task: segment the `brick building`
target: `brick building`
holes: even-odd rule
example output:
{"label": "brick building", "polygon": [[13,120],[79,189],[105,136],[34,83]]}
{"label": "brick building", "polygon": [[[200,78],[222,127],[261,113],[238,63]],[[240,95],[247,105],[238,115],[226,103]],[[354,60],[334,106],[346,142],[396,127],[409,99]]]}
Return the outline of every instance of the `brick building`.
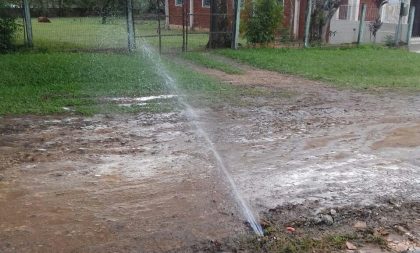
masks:
{"label": "brick building", "polygon": [[[210,0],[165,0],[166,24],[170,27],[178,27],[183,25],[183,15],[185,16],[186,24],[191,29],[201,29],[205,30],[209,29],[210,25]],[[228,18],[232,20],[234,10],[233,9],[233,0],[227,0],[227,10]]]}

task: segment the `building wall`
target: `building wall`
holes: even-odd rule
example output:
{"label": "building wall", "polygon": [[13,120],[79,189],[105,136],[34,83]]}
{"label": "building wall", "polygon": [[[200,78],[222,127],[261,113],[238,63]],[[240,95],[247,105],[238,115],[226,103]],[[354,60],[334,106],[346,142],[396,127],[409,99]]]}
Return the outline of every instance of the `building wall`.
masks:
{"label": "building wall", "polygon": [[284,15],[283,24],[285,28],[292,29],[292,26],[291,26],[293,22],[292,16],[293,10],[292,1],[294,2],[294,0],[288,0],[284,0]]}
{"label": "building wall", "polygon": [[[172,25],[177,25],[182,26],[182,21],[183,11],[181,6],[176,6],[175,4],[175,0],[168,0],[169,10],[169,24]],[[184,8],[185,13],[186,13],[188,9],[189,1],[187,0],[183,0],[185,1]]]}
{"label": "building wall", "polygon": [[304,37],[305,31],[305,24],[307,5],[307,0],[300,0],[300,8],[299,21],[298,38],[296,39],[302,40]]}
{"label": "building wall", "polygon": [[[202,0],[193,0],[193,18],[189,19],[188,25],[191,25],[192,20],[192,24],[191,28],[202,29],[209,29],[210,25],[210,8],[202,7]],[[182,26],[182,16],[183,12],[182,10],[182,6],[175,6],[175,0],[168,0],[169,10],[169,25]],[[228,7],[227,9],[230,27],[232,22],[234,9],[233,8],[233,0],[228,0]],[[184,0],[184,13],[186,14],[190,12],[190,0]]]}
{"label": "building wall", "polygon": [[[294,29],[295,11],[296,0],[284,0],[284,15],[283,24],[285,28],[286,28],[293,33]],[[300,0],[299,9],[299,13],[297,35],[294,39],[302,40],[304,36],[304,32],[305,20],[306,16],[307,0]]]}
{"label": "building wall", "polygon": [[200,0],[196,0],[194,3],[194,16],[194,21],[193,28],[204,29],[208,29],[210,26],[210,8],[204,7],[203,9],[202,5],[202,1]]}

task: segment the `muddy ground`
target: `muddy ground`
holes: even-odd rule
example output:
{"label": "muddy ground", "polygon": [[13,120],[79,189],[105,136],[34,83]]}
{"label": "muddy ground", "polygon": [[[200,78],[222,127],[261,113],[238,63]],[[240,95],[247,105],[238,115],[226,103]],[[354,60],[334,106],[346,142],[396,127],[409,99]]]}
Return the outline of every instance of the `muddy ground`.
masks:
{"label": "muddy ground", "polygon": [[[419,247],[420,219],[420,93],[410,91],[362,90],[348,90],[296,77],[241,66],[246,72],[241,75],[230,75],[214,70],[198,69],[229,84],[254,87],[265,91],[252,96],[238,94],[238,100],[199,110],[200,122],[214,142],[244,197],[259,216],[269,233],[265,238],[255,238],[247,226],[235,201],[204,140],[196,135],[194,127],[183,112],[130,115],[103,115],[87,118],[72,115],[43,117],[0,117],[0,252],[126,252],[273,251],[274,230],[280,232],[288,226],[293,227],[292,234],[320,237],[329,232],[339,233],[360,230],[379,235],[387,243],[366,244],[355,239],[354,245],[371,252],[398,250],[414,250]],[[354,228],[356,222],[361,222],[363,228]]]}

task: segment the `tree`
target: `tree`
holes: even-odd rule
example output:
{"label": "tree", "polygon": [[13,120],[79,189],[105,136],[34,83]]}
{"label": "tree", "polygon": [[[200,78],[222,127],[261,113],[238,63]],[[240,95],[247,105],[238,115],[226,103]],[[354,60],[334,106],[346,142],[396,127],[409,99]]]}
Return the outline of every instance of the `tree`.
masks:
{"label": "tree", "polygon": [[383,23],[382,20],[381,16],[383,4],[384,5],[388,3],[388,0],[376,0],[375,3],[376,6],[378,10],[377,18],[371,23],[369,25],[369,29],[372,34],[374,38],[374,44],[376,41],[376,37],[377,33],[382,26]]}
{"label": "tree", "polygon": [[[246,9],[246,14],[251,16],[250,17],[246,17],[243,23],[243,31],[249,43],[267,43],[271,42],[275,40],[275,36],[282,24],[283,16],[283,9],[281,4],[276,0],[257,0],[255,5],[252,11]],[[245,8],[250,8],[247,4]]]}
{"label": "tree", "polygon": [[[13,49],[13,42],[15,35],[16,32],[18,31],[19,27],[16,22],[16,18],[10,15],[6,12],[0,14],[0,53],[3,52],[9,51],[9,50]],[[3,8],[7,7],[10,2],[0,1],[0,9]]]}
{"label": "tree", "polygon": [[207,48],[226,48],[231,46],[232,36],[229,30],[229,24],[227,11],[227,7],[228,1],[224,0],[210,0],[210,31],[209,40],[207,44]]}
{"label": "tree", "polygon": [[311,36],[311,40],[319,40],[323,43],[327,42],[328,36],[327,31],[331,20],[334,15],[339,7],[342,0],[315,0],[315,6],[314,11],[312,14]]}

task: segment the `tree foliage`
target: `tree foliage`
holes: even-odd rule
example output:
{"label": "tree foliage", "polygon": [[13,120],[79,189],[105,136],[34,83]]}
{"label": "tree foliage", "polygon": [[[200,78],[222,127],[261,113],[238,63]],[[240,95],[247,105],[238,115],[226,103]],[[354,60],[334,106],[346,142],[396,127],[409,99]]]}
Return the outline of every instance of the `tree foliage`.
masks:
{"label": "tree foliage", "polygon": [[276,35],[278,31],[282,24],[283,16],[283,8],[278,0],[257,0],[254,6],[251,0],[247,0],[245,3],[245,9],[243,17],[243,22],[242,31],[247,39],[248,42],[253,43],[268,43],[274,41]]}
{"label": "tree foliage", "polygon": [[[2,15],[0,15],[0,53],[3,52],[13,49],[13,42],[15,35],[19,28],[18,24],[15,22],[16,18],[5,13],[2,13]],[[3,1],[0,0],[0,8],[4,8],[8,6],[7,4],[11,4],[10,3]]]}

